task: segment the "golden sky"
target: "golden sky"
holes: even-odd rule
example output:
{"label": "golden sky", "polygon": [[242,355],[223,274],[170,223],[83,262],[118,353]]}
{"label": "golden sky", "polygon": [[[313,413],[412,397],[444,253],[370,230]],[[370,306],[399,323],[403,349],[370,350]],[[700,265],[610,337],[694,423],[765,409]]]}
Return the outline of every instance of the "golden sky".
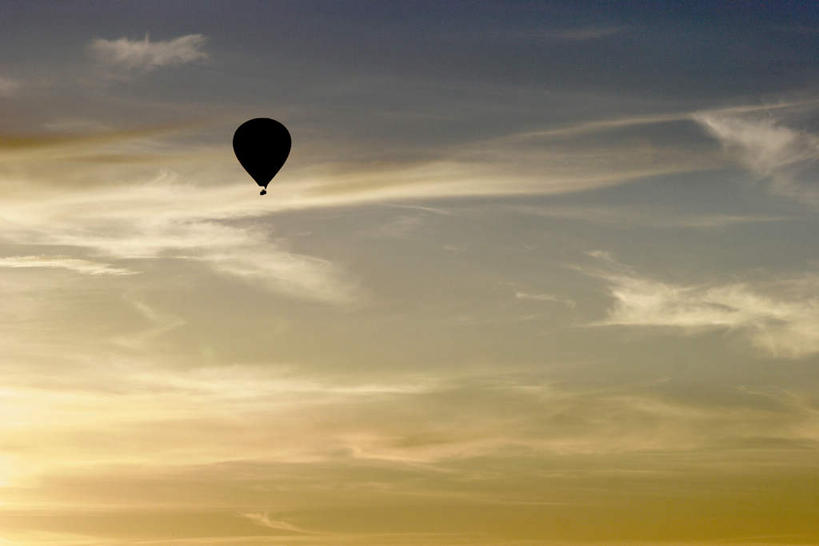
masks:
{"label": "golden sky", "polygon": [[[819,11],[811,3],[763,6],[694,1],[683,6],[579,3],[157,2],[0,3],[0,545],[584,545],[819,544],[819,73]],[[263,198],[233,156],[231,134],[247,118],[280,119],[293,135],[292,155]]]}

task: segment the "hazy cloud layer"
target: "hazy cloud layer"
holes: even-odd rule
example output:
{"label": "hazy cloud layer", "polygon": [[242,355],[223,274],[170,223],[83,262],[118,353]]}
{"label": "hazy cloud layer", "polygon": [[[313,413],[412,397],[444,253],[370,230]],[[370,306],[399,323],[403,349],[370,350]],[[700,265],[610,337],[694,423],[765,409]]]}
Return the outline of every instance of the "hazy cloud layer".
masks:
{"label": "hazy cloud layer", "polygon": [[10,97],[14,95],[18,92],[22,85],[20,81],[9,77],[0,76],[0,97]]}
{"label": "hazy cloud layer", "polygon": [[[693,390],[672,381],[604,389],[570,389],[533,375],[451,376],[420,383],[411,376],[395,383],[343,385],[313,380],[263,367],[221,367],[175,372],[158,367],[120,368],[94,378],[99,389],[44,390],[7,386],[3,394],[19,404],[14,423],[4,423],[4,436],[9,446],[2,468],[19,519],[6,521],[2,532],[38,528],[44,521],[27,513],[47,497],[51,514],[70,512],[75,502],[117,508],[99,511],[99,518],[139,517],[140,512],[160,506],[164,512],[188,511],[192,521],[173,519],[177,537],[226,536],[264,536],[263,530],[290,535],[320,534],[324,543],[350,539],[349,519],[378,512],[383,518],[406,505],[430,505],[454,518],[442,531],[467,534],[471,524],[459,517],[469,506],[493,510],[497,536],[487,536],[487,544],[506,544],[517,522],[500,515],[504,510],[542,510],[541,524],[528,527],[529,537],[556,538],[548,518],[561,514],[561,507],[583,508],[584,520],[593,515],[602,529],[618,528],[605,513],[622,501],[623,494],[656,500],[658,489],[668,492],[673,506],[695,506],[714,494],[691,490],[691,481],[729,484],[742,476],[725,470],[715,455],[743,455],[745,467],[770,477],[778,448],[789,448],[788,461],[793,469],[810,465],[810,449],[819,439],[817,412],[809,397],[775,388],[703,386]],[[91,538],[160,540],[168,532],[164,526],[140,525],[104,526],[99,519],[83,525]],[[344,517],[315,520],[317,507],[340,502]],[[426,518],[403,523],[405,532],[429,531]],[[33,459],[49,469],[35,480],[26,474]],[[697,519],[692,514],[675,523],[674,533],[686,537],[684,526]],[[114,476],[129,493],[127,500],[109,486]],[[78,528],[56,518],[51,529],[64,532]],[[635,518],[631,532],[642,539],[649,533]],[[577,537],[574,526],[557,531],[558,538]],[[246,521],[247,529],[225,519],[227,514]],[[385,542],[369,528],[369,544]],[[452,536],[423,541],[451,545]],[[733,494],[755,499],[756,488]],[[31,441],[45,434],[51,439],[47,446]],[[236,504],[246,508],[238,513],[229,509]],[[88,443],[89,434],[102,439]]]}
{"label": "hazy cloud layer", "polygon": [[542,33],[543,37],[557,40],[576,41],[594,40],[613,36],[625,32],[628,27],[580,27],[578,28],[546,31]]}
{"label": "hazy cloud layer", "polygon": [[[220,366],[173,372],[153,366],[130,365],[94,373],[91,367],[85,384],[59,390],[9,385],[4,392],[17,401],[18,411],[14,427],[7,423],[4,435],[16,448],[7,453],[5,480],[23,484],[28,481],[25,459],[70,462],[77,470],[94,471],[82,461],[91,459],[98,465],[194,466],[241,460],[291,463],[379,461],[392,465],[452,465],[454,471],[464,459],[502,455],[506,452],[580,456],[658,451],[677,453],[708,448],[742,447],[758,438],[809,443],[819,441],[819,422],[811,401],[795,393],[737,387],[715,387],[717,395],[709,405],[663,381],[654,388],[637,385],[601,391],[560,387],[535,376],[466,376],[448,373],[422,383],[412,376],[394,382],[338,384],[301,377],[289,371],[267,366]],[[127,429],[129,438],[87,445],[81,440],[89,430],[104,435]],[[53,439],[50,445],[34,445],[25,440],[46,433]]]}

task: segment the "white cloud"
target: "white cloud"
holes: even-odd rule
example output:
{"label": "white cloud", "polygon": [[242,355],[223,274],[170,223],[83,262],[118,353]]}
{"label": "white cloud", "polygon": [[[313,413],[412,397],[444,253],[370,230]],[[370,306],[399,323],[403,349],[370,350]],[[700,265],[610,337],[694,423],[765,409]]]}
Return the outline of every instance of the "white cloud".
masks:
{"label": "white cloud", "polygon": [[89,275],[130,275],[137,272],[128,269],[115,267],[109,264],[81,259],[73,258],[62,256],[12,256],[0,258],[0,268],[48,268],[63,269],[77,273]]}
{"label": "white cloud", "polygon": [[605,261],[606,269],[589,272],[605,280],[615,304],[609,309],[607,318],[597,325],[613,325],[674,328],[691,332],[718,329],[725,329],[740,332],[757,348],[777,357],[798,358],[819,353],[819,293],[819,279],[812,277],[800,279],[787,283],[791,297],[769,295],[761,286],[755,287],[746,283],[708,284],[687,285],[663,282],[638,274],[614,261],[605,252],[590,255]]}
{"label": "white cloud", "polygon": [[89,49],[93,56],[103,63],[118,67],[148,71],[161,67],[179,65],[207,59],[207,54],[202,50],[207,38],[202,34],[191,34],[165,41],[157,41],[151,42],[147,34],[144,40],[138,41],[121,38],[116,40],[96,39],[90,44]]}
{"label": "white cloud", "polygon": [[809,133],[784,126],[781,122],[770,116],[764,117],[743,115],[730,112],[710,112],[695,114],[693,118],[721,143],[725,149],[750,171],[772,182],[772,191],[795,198],[806,198],[819,204],[819,173],[815,170],[819,159],[819,138]]}
{"label": "white cloud", "polygon": [[711,113],[695,115],[695,119],[705,127],[721,142],[738,153],[744,163],[761,174],[770,175],[778,169],[795,162],[814,157],[817,151],[815,139],[810,136],[779,125],[770,119],[756,120],[744,119],[734,116]]}
{"label": "white cloud", "polygon": [[[340,268],[327,260],[290,251],[270,239],[269,231],[251,226],[239,226],[230,222],[271,214],[269,200],[257,198],[247,199],[247,187],[205,188],[190,196],[191,187],[177,183],[175,174],[164,172],[151,182],[127,188],[120,187],[21,202],[7,201],[0,208],[7,223],[2,238],[12,242],[60,247],[117,259],[137,260],[162,258],[199,262],[219,274],[250,283],[265,290],[297,298],[336,304],[350,303],[360,297],[358,285]],[[6,262],[5,267],[61,267],[96,274],[114,274],[117,269],[66,257],[59,260],[18,258]]]}

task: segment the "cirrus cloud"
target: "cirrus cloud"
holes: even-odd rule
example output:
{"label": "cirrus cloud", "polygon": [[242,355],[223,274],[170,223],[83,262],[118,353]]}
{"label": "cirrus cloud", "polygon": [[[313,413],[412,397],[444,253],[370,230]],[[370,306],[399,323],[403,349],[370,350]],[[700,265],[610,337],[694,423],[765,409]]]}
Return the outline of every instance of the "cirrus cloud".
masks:
{"label": "cirrus cloud", "polygon": [[110,66],[132,70],[150,71],[161,67],[178,65],[205,60],[209,57],[203,50],[207,38],[201,34],[190,34],[164,41],[151,41],[147,34],[143,40],[130,40],[124,37],[114,40],[109,40],[100,38],[93,40],[89,46],[89,50],[92,56],[102,63]]}
{"label": "cirrus cloud", "polygon": [[130,275],[136,272],[123,268],[115,267],[110,264],[62,256],[33,256],[12,256],[0,258],[0,268],[42,268],[63,269],[77,273],[95,276],[98,275]]}
{"label": "cirrus cloud", "polygon": [[758,115],[740,115],[729,112],[707,112],[694,115],[693,119],[721,144],[723,148],[748,170],[761,178],[769,181],[771,190],[775,193],[793,198],[806,200],[815,204],[819,203],[819,192],[816,187],[819,156],[819,139],[816,135],[789,127],[769,114],[765,118]]}
{"label": "cirrus cloud", "polygon": [[[606,281],[614,305],[610,307],[606,318],[597,325],[640,327],[664,327],[686,332],[700,332],[712,330],[726,330],[740,333],[756,348],[774,357],[787,358],[802,358],[819,353],[819,333],[815,327],[819,320],[819,301],[816,297],[819,282],[814,275],[782,282],[772,286],[747,282],[686,284],[665,282],[640,274],[614,260],[607,252],[595,251],[588,253],[605,263],[604,269],[587,272]],[[777,287],[783,294],[773,293]]]}

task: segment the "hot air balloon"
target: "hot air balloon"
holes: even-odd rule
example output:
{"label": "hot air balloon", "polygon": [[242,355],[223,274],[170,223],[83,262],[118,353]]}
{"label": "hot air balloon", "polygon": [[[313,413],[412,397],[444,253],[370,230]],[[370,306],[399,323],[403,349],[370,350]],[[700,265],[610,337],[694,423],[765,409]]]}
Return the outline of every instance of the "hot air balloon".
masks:
{"label": "hot air balloon", "polygon": [[235,154],[239,162],[262,189],[259,195],[265,195],[267,186],[283,165],[288,157],[291,147],[291,137],[286,127],[276,120],[265,118],[254,118],[241,124],[234,133],[233,146]]}

